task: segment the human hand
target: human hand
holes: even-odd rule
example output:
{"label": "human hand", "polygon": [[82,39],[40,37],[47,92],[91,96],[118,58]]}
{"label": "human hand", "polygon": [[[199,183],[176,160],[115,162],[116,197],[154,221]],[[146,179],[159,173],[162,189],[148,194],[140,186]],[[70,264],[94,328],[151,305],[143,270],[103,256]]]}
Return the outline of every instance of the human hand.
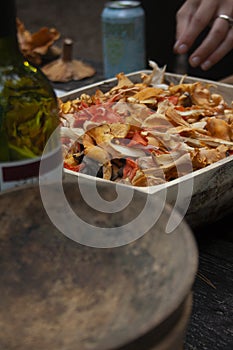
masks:
{"label": "human hand", "polygon": [[[179,10],[176,15],[177,24],[176,33],[176,42],[174,46],[174,51],[179,54],[183,54],[187,53],[200,33],[207,27],[212,26],[208,34],[198,48],[193,52],[189,58],[189,62],[192,67],[200,66],[203,70],[207,70],[218,62],[229,52],[233,49],[233,0],[186,0],[182,7]],[[232,21],[222,18],[218,15],[228,15]]]}

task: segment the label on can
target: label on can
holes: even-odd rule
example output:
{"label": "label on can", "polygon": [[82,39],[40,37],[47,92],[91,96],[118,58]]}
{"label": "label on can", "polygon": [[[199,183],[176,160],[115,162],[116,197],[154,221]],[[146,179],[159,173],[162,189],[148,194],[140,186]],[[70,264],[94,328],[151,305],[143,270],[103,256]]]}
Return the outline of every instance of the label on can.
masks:
{"label": "label on can", "polygon": [[121,72],[128,73],[146,68],[145,67],[145,20],[144,11],[140,5],[140,2],[136,1],[116,1],[107,3],[102,13],[102,23],[103,45],[104,75],[106,79],[112,77]]}
{"label": "label on can", "polygon": [[[3,162],[0,163],[0,191],[2,191],[18,186],[26,184],[33,184],[39,182],[39,173],[40,167],[41,157],[37,157],[32,159],[26,159],[21,161]],[[61,163],[62,158],[61,153],[61,148],[59,147],[55,150],[54,150],[43,156],[43,169],[46,169],[45,173],[40,175],[45,176],[51,176],[51,174]]]}

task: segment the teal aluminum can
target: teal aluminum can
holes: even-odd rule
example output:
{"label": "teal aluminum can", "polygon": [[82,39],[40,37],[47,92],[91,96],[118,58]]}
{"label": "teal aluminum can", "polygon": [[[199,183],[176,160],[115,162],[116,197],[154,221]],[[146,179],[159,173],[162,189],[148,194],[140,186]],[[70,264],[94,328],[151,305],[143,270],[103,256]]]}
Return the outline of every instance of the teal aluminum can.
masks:
{"label": "teal aluminum can", "polygon": [[106,3],[101,15],[102,27],[103,62],[104,74],[105,78],[115,77],[115,75],[122,72],[126,74],[135,71],[145,69],[145,15],[142,7],[140,1],[111,1]]}

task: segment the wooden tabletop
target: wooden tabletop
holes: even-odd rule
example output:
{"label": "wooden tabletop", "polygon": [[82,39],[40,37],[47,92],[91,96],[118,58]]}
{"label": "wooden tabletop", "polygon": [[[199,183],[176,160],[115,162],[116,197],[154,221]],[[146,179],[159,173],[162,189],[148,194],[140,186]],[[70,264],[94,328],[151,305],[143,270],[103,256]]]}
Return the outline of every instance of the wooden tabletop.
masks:
{"label": "wooden tabletop", "polygon": [[199,268],[193,288],[193,307],[185,342],[185,350],[229,350],[233,349],[233,237],[232,216],[228,216],[215,223],[195,230],[194,232],[199,248]]}

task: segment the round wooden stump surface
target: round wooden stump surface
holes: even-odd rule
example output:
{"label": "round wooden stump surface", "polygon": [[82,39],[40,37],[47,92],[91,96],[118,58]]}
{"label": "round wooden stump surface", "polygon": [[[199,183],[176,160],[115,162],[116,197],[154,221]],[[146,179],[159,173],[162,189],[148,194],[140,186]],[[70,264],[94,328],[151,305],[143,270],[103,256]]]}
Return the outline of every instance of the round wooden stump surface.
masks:
{"label": "round wooden stump surface", "polygon": [[[170,212],[169,206],[165,208],[156,224],[145,235],[133,242],[119,247],[100,249],[79,244],[68,238],[53,225],[48,217],[41,200],[39,188],[35,186],[27,186],[20,189],[7,192],[0,195],[0,213],[1,223],[0,246],[0,333],[0,348],[6,350],[42,350],[85,350],[136,349],[135,344],[139,344],[141,349],[149,349],[180,322],[187,307],[183,307],[191,289],[197,269],[197,247],[189,228],[183,221],[172,234],[165,234],[166,219]],[[66,184],[66,193],[76,209],[87,210],[81,203],[80,194],[73,190],[73,184]],[[143,194],[138,193],[135,199],[134,207],[141,202]],[[112,218],[103,213],[102,221]],[[187,322],[187,316],[180,333],[181,335]],[[95,215],[92,219],[95,225]]]}

